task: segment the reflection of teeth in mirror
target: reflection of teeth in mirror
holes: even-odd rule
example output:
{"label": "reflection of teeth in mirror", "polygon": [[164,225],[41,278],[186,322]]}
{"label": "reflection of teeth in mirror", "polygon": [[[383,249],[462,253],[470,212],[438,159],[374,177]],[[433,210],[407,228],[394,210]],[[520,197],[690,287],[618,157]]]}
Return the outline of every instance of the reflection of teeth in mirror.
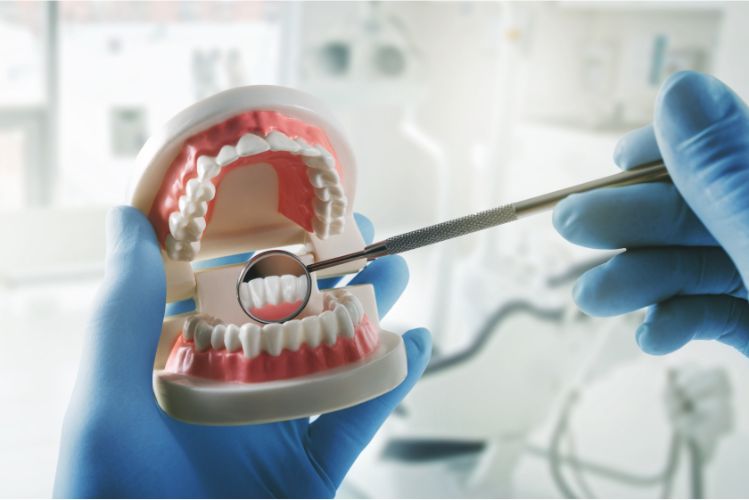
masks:
{"label": "reflection of teeth in mirror", "polygon": [[274,356],[280,355],[284,350],[297,351],[304,345],[312,349],[321,345],[334,346],[340,337],[354,339],[357,327],[366,317],[362,306],[357,297],[344,290],[325,291],[323,299],[325,310],[319,315],[292,320],[282,324],[272,323],[261,326],[254,323],[247,323],[242,325],[226,324],[215,318],[205,315],[193,315],[184,322],[182,336],[187,341],[193,341],[197,353],[212,349],[217,351],[224,349],[229,352],[236,352],[241,350],[246,358],[253,358],[264,352]]}
{"label": "reflection of teeth in mirror", "polygon": [[283,276],[269,276],[265,278],[256,278],[244,283],[240,284],[239,294],[242,305],[247,309],[251,309],[262,308],[267,305],[277,305],[283,303],[292,303],[304,300],[307,293],[308,284],[306,276],[281,275]]}
{"label": "reflection of teeth in mirror", "polygon": [[208,203],[212,201],[216,195],[216,187],[213,182],[223,168],[231,164],[240,158],[260,154],[270,150],[284,152],[299,156],[308,168],[308,178],[314,191],[313,210],[313,231],[321,240],[342,232],[344,228],[343,217],[347,205],[347,201],[341,181],[336,168],[336,160],[332,153],[320,145],[311,145],[301,138],[292,138],[280,131],[274,130],[264,137],[251,133],[244,134],[237,143],[224,145],[216,156],[201,155],[196,161],[197,177],[189,180],[185,187],[185,192],[178,200],[178,210],[169,215],[169,227],[170,233],[165,240],[166,253],[174,260],[193,260],[200,249],[200,241],[207,225],[204,217],[208,211]]}

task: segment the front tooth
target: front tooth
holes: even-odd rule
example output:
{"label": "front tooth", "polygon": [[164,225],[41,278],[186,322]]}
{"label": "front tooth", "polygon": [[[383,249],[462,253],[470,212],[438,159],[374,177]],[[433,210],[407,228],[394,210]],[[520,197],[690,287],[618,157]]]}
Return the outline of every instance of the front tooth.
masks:
{"label": "front tooth", "polygon": [[239,334],[240,330],[238,326],[233,324],[226,325],[225,338],[224,342],[226,347],[227,351],[232,352],[238,351],[242,347],[241,343],[239,339]]}
{"label": "front tooth", "polygon": [[282,299],[283,303],[294,303],[297,299],[297,277],[292,275],[282,275],[280,280]]}
{"label": "front tooth", "polygon": [[280,282],[280,276],[269,276],[264,278],[265,292],[265,297],[267,302],[272,305],[275,305],[279,303],[281,297]]}
{"label": "front tooth", "polygon": [[225,347],[224,342],[226,328],[226,324],[219,324],[214,327],[211,336],[211,345],[214,350],[218,350]]}
{"label": "front tooth", "polygon": [[245,282],[240,284],[239,291],[240,303],[244,309],[249,310],[253,308],[253,304],[249,284]]}
{"label": "front tooth", "polygon": [[237,159],[238,155],[236,149],[230,145],[226,145],[221,148],[216,158],[216,162],[222,167],[227,165],[231,163]]}
{"label": "front tooth", "polygon": [[237,153],[241,156],[250,156],[262,153],[270,149],[270,145],[264,139],[254,134],[248,133],[243,135],[236,146]]}
{"label": "front tooth", "polygon": [[267,135],[266,138],[271,150],[276,151],[286,151],[294,153],[298,152],[301,149],[298,143],[291,139],[284,133],[274,130]]}
{"label": "front tooth", "polygon": [[212,200],[215,195],[215,187],[212,182],[208,181],[204,182],[195,178],[188,181],[186,188],[186,196],[195,202],[206,202]]}
{"label": "front tooth", "polygon": [[284,342],[282,325],[278,323],[265,324],[262,329],[263,345],[265,351],[274,356],[278,356],[282,351]]}
{"label": "front tooth", "polygon": [[307,295],[308,291],[308,284],[306,276],[297,276],[296,279],[296,283],[295,300],[303,300]]}
{"label": "front tooth", "polygon": [[214,327],[207,322],[203,321],[198,324],[196,329],[195,336],[195,346],[196,350],[200,352],[206,350],[210,346],[213,328]]}
{"label": "front tooth", "polygon": [[304,333],[301,320],[291,320],[283,324],[285,345],[289,350],[295,351],[299,349],[303,340]]}
{"label": "front tooth", "polygon": [[180,213],[181,212],[187,217],[201,217],[205,215],[207,211],[207,202],[195,202],[191,200],[185,196],[180,197],[178,203]]}
{"label": "front tooth", "polygon": [[263,283],[263,278],[255,278],[249,282],[249,286],[252,306],[258,308],[265,306],[265,287]]}
{"label": "front tooth", "polygon": [[301,322],[306,342],[311,348],[317,347],[320,343],[322,334],[320,321],[318,317],[310,316],[302,319]]}
{"label": "front tooth", "polygon": [[244,356],[250,358],[257,356],[261,351],[261,330],[258,325],[251,323],[246,323],[239,328],[239,339],[243,349]]}
{"label": "front tooth", "polygon": [[338,334],[338,324],[335,313],[331,311],[326,311],[319,315],[321,325],[322,337],[324,342],[329,345],[333,346],[336,342]]}
{"label": "front tooth", "polygon": [[195,332],[197,326],[201,320],[201,316],[194,315],[187,319],[184,324],[183,329],[183,337],[187,340],[193,340],[195,336]]}
{"label": "front tooth", "polygon": [[218,174],[220,170],[220,165],[212,158],[208,156],[203,155],[198,158],[197,165],[198,179],[205,181],[206,180],[210,180]]}
{"label": "front tooth", "polygon": [[340,334],[347,338],[353,338],[355,333],[352,318],[344,305],[338,304],[333,311],[337,320]]}

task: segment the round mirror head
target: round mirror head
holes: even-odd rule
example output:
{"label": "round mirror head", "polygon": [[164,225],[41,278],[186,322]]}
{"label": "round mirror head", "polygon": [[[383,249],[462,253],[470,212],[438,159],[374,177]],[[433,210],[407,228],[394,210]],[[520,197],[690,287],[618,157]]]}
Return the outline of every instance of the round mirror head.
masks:
{"label": "round mirror head", "polygon": [[296,255],[280,250],[271,250],[254,255],[242,269],[237,282],[237,297],[244,312],[253,319],[261,323],[281,323],[295,318],[305,307],[311,295],[311,277],[304,263]]}

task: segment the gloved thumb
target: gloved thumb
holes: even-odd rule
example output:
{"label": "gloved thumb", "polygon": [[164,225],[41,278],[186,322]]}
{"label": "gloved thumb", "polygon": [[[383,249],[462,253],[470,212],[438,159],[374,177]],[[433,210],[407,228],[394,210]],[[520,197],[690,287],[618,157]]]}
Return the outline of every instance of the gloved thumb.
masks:
{"label": "gloved thumb", "polygon": [[107,254],[105,264],[105,278],[98,292],[90,326],[89,347],[89,361],[97,376],[106,378],[115,383],[125,380],[132,381],[139,385],[143,382],[149,391],[153,363],[164,314],[165,300],[165,278],[159,245],[148,219],[139,211],[132,207],[121,206],[110,210],[107,216]]}
{"label": "gloved thumb", "polygon": [[744,102],[720,81],[710,76],[694,72],[682,72],[674,75],[663,85],[657,98],[654,126],[658,146],[675,185],[693,211],[728,253],[737,267],[745,283],[749,285],[749,110]]}

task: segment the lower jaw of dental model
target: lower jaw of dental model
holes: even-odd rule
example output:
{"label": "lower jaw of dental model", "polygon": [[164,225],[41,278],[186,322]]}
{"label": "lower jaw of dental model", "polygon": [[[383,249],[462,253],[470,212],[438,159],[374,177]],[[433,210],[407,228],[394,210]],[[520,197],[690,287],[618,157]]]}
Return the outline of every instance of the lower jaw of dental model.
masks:
{"label": "lower jaw of dental model", "polygon": [[[373,287],[366,285],[319,291],[315,272],[308,303],[296,319],[262,325],[249,319],[238,300],[248,305],[254,317],[283,319],[306,299],[307,288],[293,276],[278,276],[236,285],[244,260],[210,265],[200,261],[246,255],[250,251],[296,246],[304,264],[362,250],[365,246],[351,212],[355,171],[349,147],[331,120],[312,98],[290,89],[274,87],[246,87],[221,93],[181,112],[147,143],[136,161],[141,171],[132,195],[133,205],[143,211],[152,223],[163,252],[167,282],[167,301],[181,312],[166,315],[154,365],[154,392],[161,407],[169,414],[183,421],[210,424],[237,424],[266,422],[312,415],[347,407],[389,391],[406,377],[406,357],[401,337],[380,329]],[[366,263],[362,261],[327,272],[330,277],[356,272]]]}
{"label": "lower jaw of dental model", "polygon": [[343,290],[324,292],[325,302],[324,311],[319,315],[296,319],[281,324],[273,323],[261,326],[251,321],[242,325],[229,324],[208,315],[198,314],[187,319],[167,361],[166,370],[173,372],[227,382],[262,382],[303,376],[362,360],[374,351],[379,343],[379,334],[365,313],[357,297]]}

